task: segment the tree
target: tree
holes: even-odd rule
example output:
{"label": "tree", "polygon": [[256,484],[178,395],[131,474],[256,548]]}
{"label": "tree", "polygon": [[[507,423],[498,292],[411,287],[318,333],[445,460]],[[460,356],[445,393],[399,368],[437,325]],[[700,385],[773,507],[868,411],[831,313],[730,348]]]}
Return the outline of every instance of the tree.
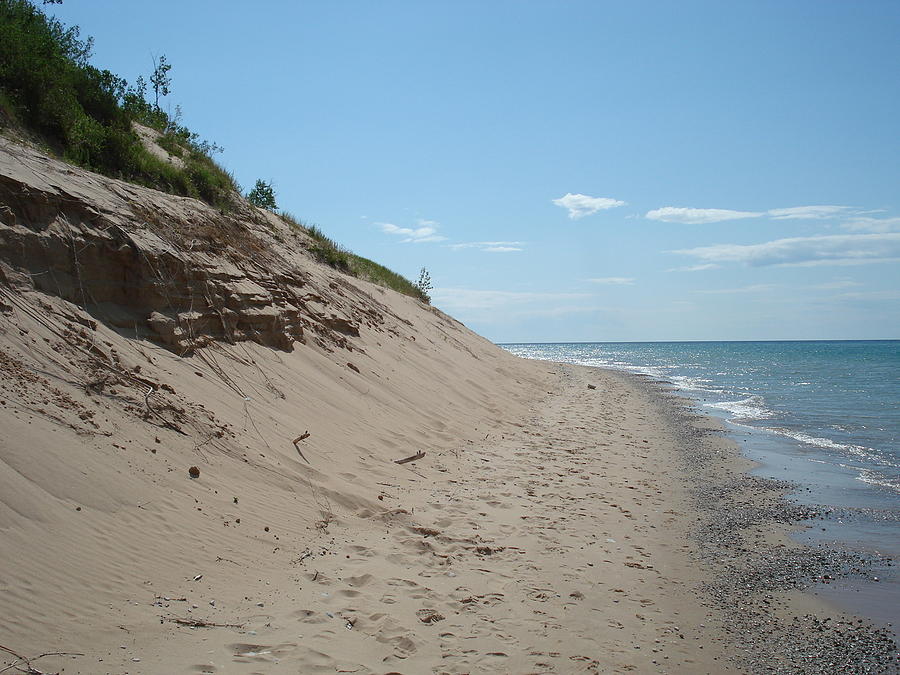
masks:
{"label": "tree", "polygon": [[430,303],[430,297],[429,290],[430,292],[433,288],[429,272],[424,266],[420,271],[419,277],[414,286],[424,301]]}
{"label": "tree", "polygon": [[155,94],[155,106],[158,111],[159,107],[159,98],[166,96],[170,93],[171,78],[168,74],[172,67],[167,61],[164,54],[159,57],[153,56],[154,71],[150,78]]}
{"label": "tree", "polygon": [[275,197],[275,193],[272,184],[261,179],[257,179],[255,186],[247,195],[247,201],[251,204],[274,212],[277,208]]}

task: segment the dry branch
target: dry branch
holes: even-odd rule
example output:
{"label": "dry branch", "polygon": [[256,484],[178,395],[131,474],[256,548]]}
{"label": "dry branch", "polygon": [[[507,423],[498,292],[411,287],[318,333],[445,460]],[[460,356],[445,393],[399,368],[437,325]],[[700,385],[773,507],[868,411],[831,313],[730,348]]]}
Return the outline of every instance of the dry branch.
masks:
{"label": "dry branch", "polygon": [[301,458],[309,464],[309,462],[302,452],[299,446],[299,442],[304,440],[311,435],[308,430],[293,440],[292,442]]}
{"label": "dry branch", "polygon": [[426,452],[420,451],[415,454],[411,456],[396,460],[394,460],[394,463],[399,464],[404,464],[410,462],[415,461],[424,457]]}
{"label": "dry branch", "polygon": [[18,660],[10,665],[0,669],[0,673],[16,668],[28,675],[51,675],[32,666],[30,662],[49,656],[84,656],[84,653],[50,652],[43,653],[32,657],[24,657],[13,650],[0,644],[0,649],[12,655]]}
{"label": "dry branch", "polygon": [[211,622],[199,619],[183,618],[173,617],[175,618],[167,618],[164,620],[178,624],[194,628],[197,627],[218,627],[243,628],[244,624],[232,624]]}

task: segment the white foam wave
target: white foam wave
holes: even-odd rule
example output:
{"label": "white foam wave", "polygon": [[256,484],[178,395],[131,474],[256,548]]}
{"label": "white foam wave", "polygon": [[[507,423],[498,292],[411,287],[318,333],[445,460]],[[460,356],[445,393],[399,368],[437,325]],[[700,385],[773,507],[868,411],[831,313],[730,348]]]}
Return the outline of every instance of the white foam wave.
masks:
{"label": "white foam wave", "polygon": [[734,401],[726,401],[715,403],[708,403],[702,404],[706,407],[725,411],[731,413],[735,419],[767,419],[773,417],[775,413],[765,407],[763,398],[755,394],[743,399]]}
{"label": "white foam wave", "polygon": [[723,395],[732,393],[723,389],[709,386],[713,381],[705,378],[685,376],[672,376],[671,381],[682,390],[693,391]]}
{"label": "white foam wave", "polygon": [[809,445],[839,451],[867,461],[890,467],[900,467],[900,464],[890,460],[885,457],[875,449],[861,445],[840,443],[827,438],[816,437],[802,432],[781,428],[772,428],[768,430]]}
{"label": "white foam wave", "polygon": [[897,492],[900,492],[900,478],[889,478],[865,469],[860,472],[857,479],[868,484],[876,485],[888,488]]}

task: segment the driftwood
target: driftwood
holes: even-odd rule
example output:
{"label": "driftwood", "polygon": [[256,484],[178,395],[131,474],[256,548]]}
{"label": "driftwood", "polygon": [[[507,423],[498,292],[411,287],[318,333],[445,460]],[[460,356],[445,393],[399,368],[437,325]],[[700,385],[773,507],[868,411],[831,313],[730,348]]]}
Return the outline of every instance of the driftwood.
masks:
{"label": "driftwood", "polygon": [[415,461],[424,457],[426,452],[420,451],[415,454],[411,456],[396,460],[394,460],[394,463],[399,464],[404,464],[410,462]]}
{"label": "driftwood", "polygon": [[299,446],[299,442],[304,440],[312,434],[307,430],[301,435],[294,439],[292,442],[301,458],[309,464],[309,462],[302,452]]}
{"label": "driftwood", "polygon": [[243,624],[232,624],[211,622],[199,619],[185,618],[167,618],[164,620],[174,623],[194,628],[199,627],[218,627],[241,628],[245,625]]}
{"label": "driftwood", "polygon": [[5,646],[0,645],[0,650],[7,652],[18,660],[10,665],[0,669],[0,674],[15,668],[29,675],[51,675],[43,671],[39,670],[31,665],[31,662],[49,656],[84,656],[84,653],[60,652],[47,652],[31,657],[26,657]]}

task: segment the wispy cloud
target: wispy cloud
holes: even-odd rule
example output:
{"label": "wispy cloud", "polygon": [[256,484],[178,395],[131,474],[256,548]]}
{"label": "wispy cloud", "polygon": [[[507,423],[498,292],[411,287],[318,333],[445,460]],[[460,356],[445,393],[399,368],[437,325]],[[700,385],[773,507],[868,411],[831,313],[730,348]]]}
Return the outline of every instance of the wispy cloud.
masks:
{"label": "wispy cloud", "polygon": [[847,206],[827,205],[815,205],[813,206],[801,206],[775,209],[771,209],[766,213],[774,219],[826,219],[842,215],[852,208]]}
{"label": "wispy cloud", "polygon": [[861,301],[870,300],[876,301],[893,300],[900,300],[900,291],[896,290],[881,290],[877,291],[867,291],[849,292],[840,294],[836,297],[840,299],[845,299]]}
{"label": "wispy cloud", "polygon": [[704,263],[695,265],[685,266],[668,269],[669,272],[694,272],[720,268],[722,265],[711,263]]}
{"label": "wispy cloud", "polygon": [[635,281],[635,278],[617,277],[606,277],[604,278],[590,278],[586,280],[592,283],[604,285],[633,285]]}
{"label": "wispy cloud", "polygon": [[524,250],[520,247],[506,246],[492,246],[482,249],[486,252],[499,253],[514,252],[518,252]]}
{"label": "wispy cloud", "polygon": [[811,205],[772,209],[764,211],[743,211],[727,209],[678,207],[668,206],[652,210],[645,215],[646,219],[683,224],[705,224],[751,218],[758,218],[766,216],[776,220],[799,219],[822,219],[831,218],[846,214],[852,208],[847,206],[827,205]]}
{"label": "wispy cloud", "polygon": [[410,242],[419,243],[445,241],[447,237],[437,234],[438,222],[419,219],[417,222],[418,227],[414,228],[400,227],[391,223],[376,223],[385,233],[402,237],[401,242],[406,243]]}
{"label": "wispy cloud", "polygon": [[761,212],[755,212],[720,209],[675,207],[667,206],[649,211],[646,215],[647,219],[673,223],[690,224],[705,224],[739,219],[754,218],[765,215]]}
{"label": "wispy cloud", "polygon": [[601,210],[605,210],[617,207],[624,206],[626,202],[610,198],[602,197],[593,197],[586,195],[568,193],[560,198],[552,200],[554,204],[568,210],[568,215],[570,219],[578,219],[595,213]]}
{"label": "wispy cloud", "polygon": [[769,292],[779,287],[772,284],[755,284],[742,287],[734,288],[704,289],[692,291],[695,293],[709,295],[720,294],[735,294],[752,293]]}
{"label": "wispy cloud", "polygon": [[862,232],[883,233],[891,232],[900,230],[900,217],[884,218],[875,218],[867,216],[858,216],[841,225],[843,228],[850,231]]}
{"label": "wispy cloud", "polygon": [[448,247],[455,250],[470,249],[477,249],[486,252],[497,253],[518,252],[523,250],[524,242],[516,241],[485,241],[483,242],[467,242],[451,244]]}
{"label": "wispy cloud", "polygon": [[862,286],[862,283],[846,278],[842,278],[818,284],[814,284],[807,287],[810,289],[815,290],[840,290]]}
{"label": "wispy cloud", "polygon": [[879,234],[857,234],[786,238],[753,245],[724,244],[671,251],[677,254],[691,256],[707,263],[718,264],[732,262],[742,263],[752,266],[796,266],[865,264],[900,260],[900,232]]}

